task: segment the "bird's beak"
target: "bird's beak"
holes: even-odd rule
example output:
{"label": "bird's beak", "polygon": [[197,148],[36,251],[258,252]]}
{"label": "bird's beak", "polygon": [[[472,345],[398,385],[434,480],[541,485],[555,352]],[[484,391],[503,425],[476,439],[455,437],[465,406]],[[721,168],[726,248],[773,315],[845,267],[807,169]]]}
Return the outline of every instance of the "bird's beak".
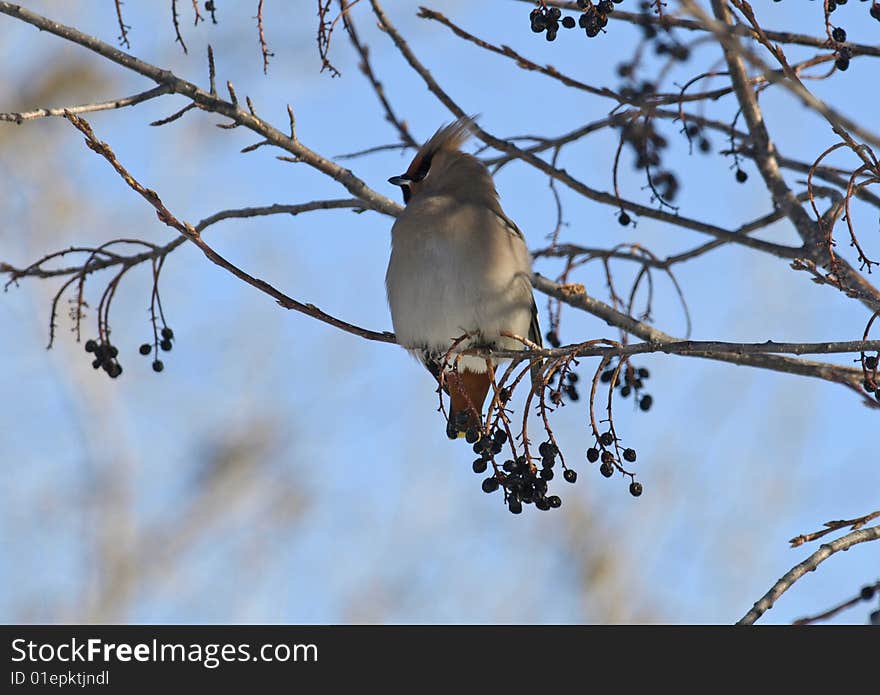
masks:
{"label": "bird's beak", "polygon": [[401,186],[406,185],[411,183],[411,179],[404,175],[397,175],[399,176],[394,176],[388,179],[388,182],[392,184],[397,186]]}

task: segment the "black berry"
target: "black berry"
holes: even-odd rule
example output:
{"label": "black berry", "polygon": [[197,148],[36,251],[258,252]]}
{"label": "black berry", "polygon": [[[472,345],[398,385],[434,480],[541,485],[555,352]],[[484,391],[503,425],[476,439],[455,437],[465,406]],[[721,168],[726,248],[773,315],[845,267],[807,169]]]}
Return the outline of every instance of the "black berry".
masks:
{"label": "black berry", "polygon": [[614,438],[610,431],[601,434],[599,438],[599,442],[604,446],[609,446],[613,444]]}
{"label": "black berry", "polygon": [[586,455],[589,462],[593,463],[597,461],[599,457],[599,451],[595,448],[592,447],[587,450]]}
{"label": "black berry", "polygon": [[631,223],[631,219],[629,215],[623,210],[618,217],[618,221],[621,226],[627,226]]}
{"label": "black berry", "polygon": [[748,177],[747,173],[741,169],[737,169],[735,175],[736,179],[739,183],[743,183],[747,181]]}
{"label": "black berry", "polygon": [[631,463],[636,461],[637,455],[635,450],[631,448],[626,448],[623,453],[623,457],[626,461]]}
{"label": "black berry", "polygon": [[847,35],[845,30],[840,27],[836,27],[832,32],[832,38],[837,42],[845,42]]}
{"label": "black berry", "polygon": [[499,481],[494,475],[483,480],[481,487],[483,491],[487,493],[491,493],[495,491],[499,488]]}
{"label": "black berry", "polygon": [[152,365],[152,369],[157,373],[163,371],[164,367],[164,365],[162,361],[157,359],[153,361]]}
{"label": "black berry", "polygon": [[151,351],[152,347],[150,344],[145,343],[139,346],[139,353],[144,356],[148,355]]}
{"label": "black berry", "polygon": [[547,498],[548,503],[551,508],[559,508],[562,503],[560,497],[554,495]]}
{"label": "black berry", "polygon": [[609,463],[603,463],[600,467],[600,473],[605,477],[612,477],[614,470],[613,466]]}
{"label": "black berry", "polygon": [[88,353],[93,353],[97,350],[97,345],[96,340],[90,339],[85,342],[85,351]]}
{"label": "black berry", "polygon": [[161,331],[161,335],[163,339],[170,340],[174,339],[174,335],[173,330],[166,326]]}
{"label": "black berry", "polygon": [[572,469],[568,469],[564,471],[563,477],[567,483],[575,483],[577,479],[577,472]]}
{"label": "black berry", "polygon": [[569,29],[574,28],[576,24],[574,18],[570,16],[566,16],[561,20],[562,26]]}
{"label": "black berry", "polygon": [[635,481],[630,484],[629,489],[631,496],[637,497],[641,495],[643,491],[642,485]]}
{"label": "black berry", "polygon": [[172,343],[170,339],[163,339],[160,343],[160,348],[164,351],[170,351],[172,348]]}

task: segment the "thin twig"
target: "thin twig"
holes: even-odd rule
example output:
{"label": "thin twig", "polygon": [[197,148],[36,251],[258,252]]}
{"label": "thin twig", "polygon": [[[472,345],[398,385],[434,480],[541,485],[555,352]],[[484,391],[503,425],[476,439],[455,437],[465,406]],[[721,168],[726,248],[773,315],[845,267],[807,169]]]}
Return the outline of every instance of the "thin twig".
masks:
{"label": "thin twig", "polygon": [[757,601],[754,605],[736,624],[742,625],[749,625],[754,623],[798,580],[809,572],[813,571],[824,561],[836,552],[847,550],[857,544],[880,539],[880,525],[851,532],[840,538],[823,545],[806,559],[795,566],[779,579],[763,597]]}

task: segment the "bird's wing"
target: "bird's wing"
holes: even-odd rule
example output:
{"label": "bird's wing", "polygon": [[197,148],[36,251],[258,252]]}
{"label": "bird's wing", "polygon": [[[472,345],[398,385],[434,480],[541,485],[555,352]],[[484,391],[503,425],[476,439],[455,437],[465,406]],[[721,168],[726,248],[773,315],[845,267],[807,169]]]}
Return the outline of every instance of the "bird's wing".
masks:
{"label": "bird's wing", "polygon": [[492,211],[500,220],[507,231],[516,237],[520,239],[525,243],[524,235],[514,222],[504,213],[499,204],[494,205],[496,206],[492,206]]}
{"label": "bird's wing", "polygon": [[[540,328],[538,321],[538,311],[534,298],[532,298],[531,311],[531,320],[528,339],[540,346],[543,346]],[[523,233],[517,226],[503,211],[498,204],[498,207],[492,210],[502,223],[507,231],[525,243],[525,239]]]}
{"label": "bird's wing", "polygon": [[[439,385],[440,381],[441,371],[440,364],[434,355],[429,350],[423,350],[421,353],[421,362],[437,381]],[[445,383],[443,386],[445,393],[449,393],[448,387]]]}
{"label": "bird's wing", "polygon": [[531,320],[528,339],[539,346],[543,347],[542,337],[539,324],[537,307],[533,296],[531,307]]}

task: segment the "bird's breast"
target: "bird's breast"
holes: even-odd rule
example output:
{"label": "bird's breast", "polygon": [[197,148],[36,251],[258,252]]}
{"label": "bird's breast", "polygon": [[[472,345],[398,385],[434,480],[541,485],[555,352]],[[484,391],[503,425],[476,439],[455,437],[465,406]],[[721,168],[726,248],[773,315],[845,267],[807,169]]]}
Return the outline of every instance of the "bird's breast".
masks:
{"label": "bird's breast", "polygon": [[410,349],[423,348],[443,351],[464,333],[478,334],[483,342],[496,343],[502,330],[527,335],[531,317],[530,263],[523,243],[502,231],[496,237],[490,229],[450,224],[450,219],[434,225],[409,223],[399,219],[392,232],[392,251],[386,278],[388,298],[394,329],[401,345]]}

